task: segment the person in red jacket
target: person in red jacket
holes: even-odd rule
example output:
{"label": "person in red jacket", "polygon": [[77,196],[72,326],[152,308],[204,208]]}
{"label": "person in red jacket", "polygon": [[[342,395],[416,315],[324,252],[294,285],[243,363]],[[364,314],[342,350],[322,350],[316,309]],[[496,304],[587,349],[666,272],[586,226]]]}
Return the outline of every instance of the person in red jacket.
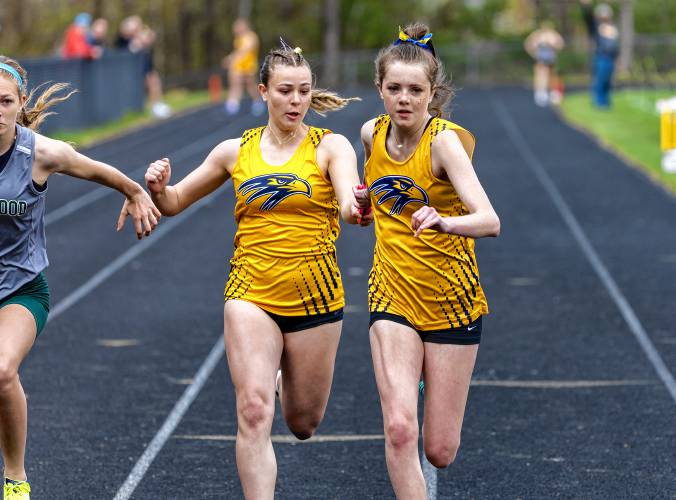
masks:
{"label": "person in red jacket", "polygon": [[88,33],[91,23],[91,16],[87,13],[80,13],[75,17],[74,21],[68,28],[65,34],[62,54],[65,59],[77,59],[82,58],[87,59],[91,59],[99,57],[101,50],[90,43]]}

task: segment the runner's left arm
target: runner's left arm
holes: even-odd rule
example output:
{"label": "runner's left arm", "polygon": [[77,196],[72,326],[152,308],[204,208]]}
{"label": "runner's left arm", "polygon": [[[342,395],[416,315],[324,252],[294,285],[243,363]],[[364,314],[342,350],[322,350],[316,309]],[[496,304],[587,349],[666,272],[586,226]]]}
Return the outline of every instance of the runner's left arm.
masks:
{"label": "runner's left arm", "polygon": [[370,209],[370,202],[364,193],[366,189],[360,187],[360,182],[357,170],[357,160],[355,152],[348,140],[340,134],[328,134],[322,140],[318,149],[318,162],[324,157],[328,163],[327,168],[327,174],[333,186],[340,209],[342,219],[351,224],[368,225],[372,220],[372,215],[369,210],[364,210],[370,213],[360,213],[360,209]]}
{"label": "runner's left arm", "polygon": [[441,232],[476,238],[491,236],[498,236],[500,231],[500,221],[474,170],[473,166],[457,134],[453,131],[448,130],[438,134],[432,144],[432,160],[443,170],[455,189],[463,203],[470,213],[466,215],[441,217],[434,207],[424,206],[413,214],[411,224],[417,238],[424,229],[433,229]]}

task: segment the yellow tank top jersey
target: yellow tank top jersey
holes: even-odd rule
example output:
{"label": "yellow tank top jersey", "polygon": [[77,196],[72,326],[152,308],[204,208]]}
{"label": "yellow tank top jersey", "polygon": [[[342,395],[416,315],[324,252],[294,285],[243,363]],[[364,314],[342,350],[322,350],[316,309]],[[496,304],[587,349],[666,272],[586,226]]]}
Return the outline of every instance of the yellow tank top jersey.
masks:
{"label": "yellow tank top jersey", "polygon": [[258,64],[258,41],[256,35],[252,33],[248,33],[248,34],[241,36],[235,38],[233,44],[235,49],[239,50],[241,46],[245,43],[247,37],[255,37],[255,47],[248,51],[240,57],[237,58],[233,63],[233,68],[241,73],[250,74],[256,72]]}
{"label": "yellow tank top jersey", "polygon": [[277,166],[267,164],[261,155],[260,140],[264,127],[245,131],[242,137],[237,163],[234,168],[232,178],[236,196],[235,217],[238,227],[235,237],[235,248],[229,278],[224,291],[225,300],[232,299],[246,300],[271,313],[288,316],[300,316],[321,314],[338,310],[344,306],[344,296],[340,273],[337,265],[335,243],[340,230],[338,218],[339,208],[332,185],[323,175],[316,161],[316,148],[329,131],[312,127],[293,155],[285,164]]}
{"label": "yellow tank top jersey", "polygon": [[428,124],[413,154],[404,162],[395,161],[387,154],[385,142],[390,123],[389,115],[381,115],[375,122],[371,155],[365,165],[365,180],[369,187],[375,218],[376,241],[373,266],[369,276],[369,307],[371,312],[386,312],[404,317],[417,329],[424,331],[441,330],[467,325],[488,311],[487,302],[481,286],[474,251],[474,239],[430,230],[423,231],[419,238],[415,238],[411,225],[412,214],[424,205],[433,206],[441,216],[457,216],[469,213],[450,181],[438,178],[432,174],[431,145],[435,136],[444,130],[452,130],[457,133],[471,160],[475,141],[471,133],[456,124],[442,119],[434,118]]}

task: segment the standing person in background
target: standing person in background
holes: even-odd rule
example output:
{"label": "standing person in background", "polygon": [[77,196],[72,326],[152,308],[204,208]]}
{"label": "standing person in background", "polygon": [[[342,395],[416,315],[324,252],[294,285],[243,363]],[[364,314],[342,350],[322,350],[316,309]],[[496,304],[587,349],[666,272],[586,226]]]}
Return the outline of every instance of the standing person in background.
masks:
{"label": "standing person in background", "polygon": [[115,42],[114,43],[114,47],[119,50],[125,50],[135,52],[136,50],[132,45],[134,40],[142,28],[143,24],[141,18],[137,15],[133,15],[123,19],[120,24]]}
{"label": "standing person in background", "polygon": [[156,34],[148,25],[143,25],[136,35],[132,43],[133,50],[141,53],[144,59],[144,70],[145,80],[151,112],[157,118],[168,118],[171,114],[171,108],[163,100],[162,80],[154,65],[154,46],[156,39]]}
{"label": "standing person in background", "polygon": [[542,22],[540,28],[531,33],[524,42],[524,47],[527,52],[534,60],[533,90],[535,103],[539,106],[546,106],[551,103],[557,105],[560,101],[559,90],[554,88],[556,77],[556,64],[558,53],[565,45],[563,38],[554,28],[550,21]]}
{"label": "standing person in background", "polygon": [[236,456],[238,472],[245,499],[273,499],[278,468],[270,435],[275,412],[275,393],[277,388],[284,420],[292,433],[302,441],[311,437],[323,418],[329,398],[343,318],[344,294],[334,245],[340,231],[339,217],[351,224],[368,224],[371,215],[360,216],[359,209],[368,207],[368,199],[358,206],[354,189],[359,182],[355,152],[346,137],[303,123],[309,108],[321,113],[342,109],[350,100],[328,91],[313,88],[314,80],[310,66],[299,50],[284,46],[268,53],[261,67],[259,89],[268,109],[267,125],[245,131],[241,138],[225,140],[214,148],[198,167],[175,185],[170,185],[171,167],[168,158],[151,163],[144,179],[162,214],[176,215],[232,178],[236,198],[235,217],[237,224],[234,253],[224,294],[224,341],[231,378],[235,388],[237,419]]}
{"label": "standing person in background", "polygon": [[240,108],[240,103],[245,87],[252,100],[251,111],[254,116],[258,116],[265,112],[265,105],[261,100],[257,89],[256,74],[258,67],[259,40],[257,35],[251,28],[248,20],[240,18],[233,23],[234,45],[235,50],[224,58],[222,64],[228,72],[228,95],[225,105],[225,110],[228,115],[234,115],[238,113]]}
{"label": "standing person in background", "polygon": [[62,50],[62,56],[66,59],[91,59],[100,57],[101,53],[100,49],[91,45],[89,32],[91,23],[91,15],[83,12],[79,14],[75,17],[73,22],[66,31],[64,38],[64,42]]}
{"label": "standing person in background", "polygon": [[103,18],[98,18],[93,21],[89,34],[88,39],[91,46],[99,50],[100,55],[104,55],[108,45],[108,39],[107,41],[109,22]]}
{"label": "standing person in background", "polygon": [[[68,87],[63,83],[49,86],[41,95],[27,94],[27,72],[14,60],[0,55],[0,445],[4,467],[3,486],[4,500],[28,500],[30,492],[24,464],[27,433],[27,402],[19,377],[19,368],[46,323],[49,310],[49,289],[43,273],[48,264],[46,248],[44,213],[48,177],[58,173],[93,181],[120,191],[127,197],[117,222],[118,231],[123,227],[127,214],[133,217],[138,239],[150,233],[161,216],[142,187],[111,166],[91,159],[77,152],[65,142],[50,139],[35,132],[48,114],[47,109],[71,96],[55,97],[57,93]],[[73,488],[72,498],[79,496],[82,492]],[[50,498],[46,492],[40,497]]]}
{"label": "standing person in background", "polygon": [[613,12],[611,7],[605,3],[598,4],[595,8],[592,8],[592,0],[580,0],[584,20],[590,36],[595,44],[592,66],[592,100],[594,105],[600,108],[609,108],[611,104],[610,96],[612,85],[612,81],[616,60],[619,53],[620,42],[619,31],[613,20]]}
{"label": "standing person in background", "polygon": [[372,269],[369,277],[370,341],[375,375],[384,419],[386,463],[394,491],[398,499],[421,500],[426,499],[426,487],[419,456],[418,389],[421,376],[424,382],[423,448],[429,462],[436,467],[445,467],[454,461],[458,449],[468,392],[482,331],[482,316],[488,313],[487,301],[480,284],[473,239],[499,235],[500,222],[470,163],[475,141],[471,133],[459,126],[442,118],[442,113],[453,92],[438,58],[427,26],[417,23],[405,28],[393,44],[381,50],[377,57],[375,82],[387,113],[365,123],[361,132],[366,158],[364,173],[374,212],[376,240]]}
{"label": "standing person in background", "polygon": [[115,43],[115,47],[120,50],[125,50],[134,53],[140,53],[143,59],[142,64],[142,69],[151,112],[156,118],[168,118],[171,114],[171,109],[163,100],[162,82],[159,74],[154,66],[154,56],[153,52],[156,35],[152,29],[144,24],[140,16],[134,15],[124,18],[120,25]]}

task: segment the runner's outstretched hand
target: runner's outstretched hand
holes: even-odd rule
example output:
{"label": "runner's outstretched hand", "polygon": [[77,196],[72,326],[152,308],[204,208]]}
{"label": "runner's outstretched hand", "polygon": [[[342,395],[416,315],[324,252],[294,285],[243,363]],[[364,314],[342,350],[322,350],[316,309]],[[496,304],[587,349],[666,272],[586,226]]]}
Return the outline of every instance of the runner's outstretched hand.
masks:
{"label": "runner's outstretched hand", "polygon": [[123,229],[127,215],[132,217],[136,233],[138,239],[142,239],[145,236],[149,236],[158,223],[161,217],[161,213],[156,207],[148,194],[138,185],[138,191],[130,197],[127,197],[124,203],[119,216],[116,227],[118,232]]}

